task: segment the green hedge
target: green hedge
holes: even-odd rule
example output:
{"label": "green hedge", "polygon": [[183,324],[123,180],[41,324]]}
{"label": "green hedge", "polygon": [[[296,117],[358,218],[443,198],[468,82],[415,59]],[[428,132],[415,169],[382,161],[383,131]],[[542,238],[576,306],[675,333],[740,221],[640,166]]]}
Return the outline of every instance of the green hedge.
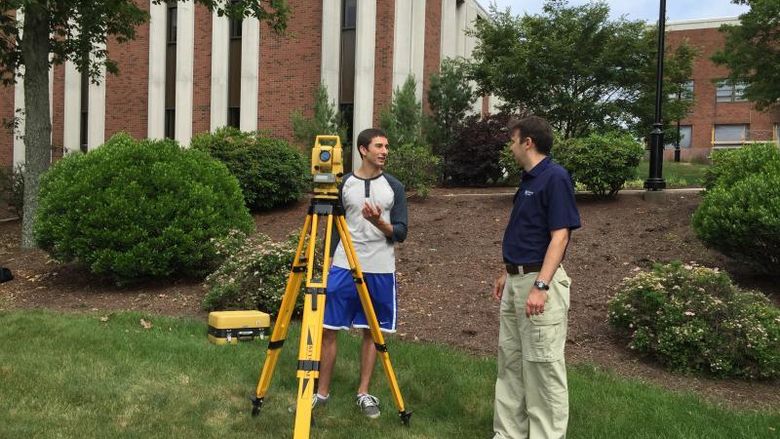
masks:
{"label": "green hedge", "polygon": [[629,134],[612,132],[603,134],[592,134],[584,138],[559,141],[553,146],[552,153],[554,160],[566,168],[570,173],[575,182],[584,185],[587,190],[600,197],[614,197],[627,181],[635,177],[637,168],[644,153],[644,147]]}
{"label": "green hedge", "polygon": [[174,141],[135,140],[126,134],[117,134],[101,147],[87,154],[73,153],[55,163],[42,178],[37,216],[34,230],[38,245],[59,260],[83,262],[94,273],[112,276],[117,282],[127,282],[143,278],[206,274],[218,260],[211,238],[224,237],[230,229],[253,230],[253,222],[244,205],[238,183],[225,166],[201,151],[181,149]]}
{"label": "green hedge", "polygon": [[755,144],[736,150],[718,152],[713,155],[713,165],[707,172],[705,193],[702,202],[693,216],[692,225],[698,237],[707,245],[760,271],[775,275],[780,273],[780,152],[774,144]]}
{"label": "green hedge", "polygon": [[262,132],[242,132],[233,127],[224,127],[213,133],[206,133],[195,136],[191,143],[193,149],[204,151],[225,164],[233,175],[237,178],[241,187],[247,207],[254,211],[261,211],[295,202],[308,190],[311,179],[308,159],[284,140],[272,137]]}

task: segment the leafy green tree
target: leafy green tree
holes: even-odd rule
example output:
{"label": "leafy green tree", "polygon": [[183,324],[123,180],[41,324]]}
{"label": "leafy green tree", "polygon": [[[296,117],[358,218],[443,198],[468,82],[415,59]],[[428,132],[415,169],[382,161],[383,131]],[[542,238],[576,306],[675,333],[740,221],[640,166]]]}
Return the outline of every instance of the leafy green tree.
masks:
{"label": "leafy green tree", "polygon": [[409,76],[402,86],[398,88],[394,91],[392,101],[389,107],[384,109],[381,113],[380,118],[380,126],[387,133],[389,142],[391,146],[397,146],[409,144],[422,144],[422,124],[423,116],[421,103],[417,100],[416,93],[416,82],[413,76]]}
{"label": "leafy green tree", "polygon": [[[441,157],[446,164],[451,149],[457,141],[458,133],[462,131],[466,117],[473,106],[476,98],[473,88],[466,78],[466,66],[462,59],[445,59],[441,66],[441,71],[431,76],[428,97],[430,112],[424,119],[423,124],[425,136],[434,154]],[[444,170],[443,180],[447,181],[446,166]]]}
{"label": "leafy green tree", "polygon": [[[653,107],[647,104],[654,101],[654,69],[656,57],[654,34],[645,22],[609,18],[609,8],[603,1],[571,8],[565,0],[547,0],[540,15],[512,16],[509,11],[500,12],[496,7],[491,8],[492,19],[479,21],[474,32],[478,40],[468,75],[478,83],[480,93],[495,94],[505,102],[504,110],[511,113],[527,112],[546,117],[564,138],[583,137],[591,132],[630,127],[644,134],[652,126],[645,120],[652,119]],[[682,74],[689,70],[693,54],[686,48],[674,52],[666,58],[667,67]],[[664,99],[668,103],[668,92],[675,92],[668,81]],[[676,115],[669,115],[667,104],[666,120],[674,120]]]}
{"label": "leafy green tree", "polygon": [[[23,134],[25,146],[25,183],[22,246],[28,249],[35,246],[32,234],[41,176],[50,165],[51,143],[51,131],[49,97],[49,69],[52,64],[60,64],[68,60],[73,61],[81,72],[88,72],[94,82],[98,80],[102,66],[110,73],[116,73],[118,65],[110,59],[105,44],[110,37],[121,43],[135,38],[135,28],[148,20],[148,14],[134,0],[0,0],[0,11],[12,11],[0,14],[0,77],[7,85],[20,79],[16,72],[23,71],[25,107],[25,130]],[[290,12],[286,0],[242,0],[235,3],[216,0],[192,0],[230,16],[253,16],[268,23],[274,31],[280,33],[284,31]]]}
{"label": "leafy green tree", "polygon": [[338,135],[341,139],[342,145],[346,147],[346,128],[343,121],[342,116],[336,109],[334,105],[329,98],[327,88],[321,84],[318,88],[315,96],[314,113],[312,118],[306,118],[300,110],[294,111],[291,117],[294,138],[301,147],[306,149],[311,148],[317,135]]}
{"label": "leafy green tree", "polygon": [[730,69],[730,79],[734,81],[742,81],[746,83],[744,94],[747,99],[755,103],[758,109],[765,109],[777,105],[780,100],[780,3],[776,0],[732,0],[732,3],[748,5],[750,9],[747,13],[740,15],[740,26],[723,25],[720,30],[725,34],[726,40],[724,48],[713,56],[713,61]]}

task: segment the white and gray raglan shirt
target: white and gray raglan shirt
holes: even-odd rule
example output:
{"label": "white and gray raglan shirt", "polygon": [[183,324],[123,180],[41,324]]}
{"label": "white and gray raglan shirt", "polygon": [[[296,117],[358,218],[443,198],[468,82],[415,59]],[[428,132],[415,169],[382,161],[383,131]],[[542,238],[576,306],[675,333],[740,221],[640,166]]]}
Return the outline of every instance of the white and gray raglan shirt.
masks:
{"label": "white and gray raglan shirt", "polygon": [[[366,273],[395,273],[394,242],[404,242],[407,234],[408,218],[405,192],[402,183],[394,177],[384,172],[373,179],[362,179],[349,172],[343,177],[339,193],[340,199],[345,211],[346,220],[361,269]],[[393,230],[392,237],[388,238],[375,226],[362,216],[362,208],[367,201],[382,208],[381,217],[383,221],[392,224]],[[333,266],[349,269],[349,265],[342,243],[339,242],[334,255]]]}

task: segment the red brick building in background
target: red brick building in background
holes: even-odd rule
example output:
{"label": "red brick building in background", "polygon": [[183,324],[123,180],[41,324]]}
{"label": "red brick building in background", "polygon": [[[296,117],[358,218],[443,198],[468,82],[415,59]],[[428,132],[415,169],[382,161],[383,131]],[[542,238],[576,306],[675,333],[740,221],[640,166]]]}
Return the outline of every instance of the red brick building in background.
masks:
{"label": "red brick building in background", "polygon": [[[694,98],[694,104],[688,116],[680,121],[682,138],[681,143],[682,159],[707,156],[712,148],[729,148],[738,147],[746,143],[773,141],[780,144],[780,108],[758,111],[752,103],[746,101],[742,95],[743,85],[723,81],[728,75],[728,68],[713,63],[711,57],[724,46],[725,40],[724,36],[718,29],[722,24],[739,25],[739,20],[735,18],[727,19],[704,19],[669,22],[666,26],[667,34],[667,44],[673,48],[685,41],[699,52],[694,60],[692,77],[688,84],[688,88]],[[666,159],[672,157],[673,151],[668,150],[673,147],[669,145],[666,152]],[[675,125],[677,121],[666,121]]]}
{"label": "red brick building in background", "polygon": [[[292,136],[291,115],[296,109],[311,117],[317,86],[324,83],[332,100],[346,116],[354,133],[378,123],[381,110],[391,101],[392,94],[411,74],[417,81],[417,96],[426,106],[428,79],[438,71],[444,57],[470,57],[476,41],[465,33],[475,21],[488,16],[476,0],[288,0],[292,13],[285,36],[277,36],[256,19],[228,20],[191,1],[155,4],[150,0],[134,0],[151,15],[148,23],[138,27],[136,40],[121,45],[111,40],[107,44],[110,57],[118,62],[119,74],[104,76],[99,84],[91,84],[70,62],[51,69],[52,142],[55,148],[54,156],[71,151],[95,149],[115,133],[125,131],[138,138],[173,138],[187,146],[194,135],[230,124],[246,131],[261,129],[291,140]],[[0,130],[0,168],[24,163],[24,144],[17,134],[23,132],[23,119],[16,136],[10,129]],[[24,108],[22,81],[14,86],[0,87],[0,120],[8,122]],[[491,108],[487,99],[479,99],[474,106],[475,113]]]}

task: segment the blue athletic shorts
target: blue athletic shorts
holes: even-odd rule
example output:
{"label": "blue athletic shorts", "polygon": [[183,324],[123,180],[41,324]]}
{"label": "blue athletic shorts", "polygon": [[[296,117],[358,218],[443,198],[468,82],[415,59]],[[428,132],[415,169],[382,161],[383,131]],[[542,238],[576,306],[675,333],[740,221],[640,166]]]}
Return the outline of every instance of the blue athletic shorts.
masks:
{"label": "blue athletic shorts", "polygon": [[[328,278],[326,301],[324,316],[324,327],[333,330],[347,330],[351,328],[369,328],[367,320],[362,307],[352,275],[351,270],[333,266],[330,270]],[[396,332],[397,314],[396,285],[394,273],[383,273],[377,274],[363,273],[378,322],[382,331],[392,333]]]}

